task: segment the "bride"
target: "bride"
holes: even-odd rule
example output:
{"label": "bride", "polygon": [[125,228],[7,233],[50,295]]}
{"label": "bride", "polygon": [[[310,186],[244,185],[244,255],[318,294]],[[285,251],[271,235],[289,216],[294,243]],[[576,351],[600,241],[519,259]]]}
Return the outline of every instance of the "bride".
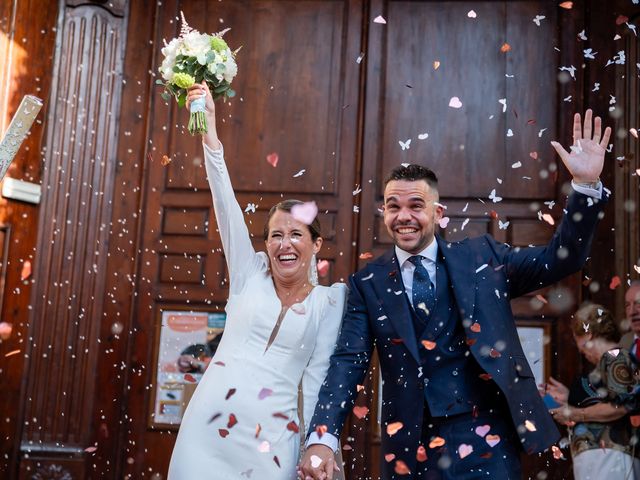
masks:
{"label": "bride", "polygon": [[300,451],[300,436],[306,434],[304,420],[311,420],[320,386],[325,377],[341,323],[347,286],[341,283],[326,287],[314,284],[315,256],[323,245],[318,218],[308,225],[296,218],[295,209],[303,202],[287,199],[272,207],[264,230],[265,252],[254,250],[240,207],[235,197],[223,156],[223,149],[216,132],[214,102],[206,85],[196,85],[189,90],[188,103],[206,95],[206,115],[210,131],[203,138],[206,170],[213,197],[214,208],[229,273],[230,285],[225,332],[218,347],[185,412],[173,452],[168,474],[169,480],[210,479],[254,479],[287,480],[296,478],[296,466]]}

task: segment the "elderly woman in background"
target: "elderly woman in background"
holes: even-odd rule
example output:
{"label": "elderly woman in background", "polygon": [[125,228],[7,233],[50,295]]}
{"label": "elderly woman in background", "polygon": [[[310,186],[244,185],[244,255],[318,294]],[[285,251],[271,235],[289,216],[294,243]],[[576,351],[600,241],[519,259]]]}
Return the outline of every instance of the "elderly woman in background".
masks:
{"label": "elderly woman in background", "polygon": [[569,388],[551,378],[545,389],[561,406],[550,411],[556,421],[569,427],[570,445],[575,480],[622,480],[640,478],[640,451],[638,429],[631,425],[629,412],[638,408],[638,380],[633,362],[628,351],[619,347],[620,332],[610,312],[600,305],[591,304],[583,307],[575,314],[572,327],[573,336],[579,350],[595,368],[587,377],[581,377]]}

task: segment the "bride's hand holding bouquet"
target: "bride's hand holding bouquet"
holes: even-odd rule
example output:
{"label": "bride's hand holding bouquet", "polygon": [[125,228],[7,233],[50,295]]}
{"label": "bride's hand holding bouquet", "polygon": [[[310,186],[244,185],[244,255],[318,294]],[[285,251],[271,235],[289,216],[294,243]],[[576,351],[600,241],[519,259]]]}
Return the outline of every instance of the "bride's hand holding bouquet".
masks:
{"label": "bride's hand holding bouquet", "polygon": [[[238,51],[232,52],[222,36],[229,30],[227,29],[215,34],[203,34],[189,27],[182,14],[182,26],[180,36],[170,41],[162,50],[164,58],[159,70],[163,79],[155,82],[164,86],[165,90],[162,97],[167,100],[174,96],[180,108],[186,104],[189,89],[198,84],[205,84],[211,92],[212,98],[225,97],[231,98],[236,94],[231,88],[231,82],[237,73],[237,65],[235,61],[235,55]],[[191,135],[207,133],[207,122],[204,97],[200,100],[196,99],[189,103],[190,115],[188,128]]]}
{"label": "bride's hand holding bouquet", "polygon": [[203,140],[206,145],[213,149],[218,149],[220,145],[219,139],[217,134],[215,112],[215,104],[209,88],[205,82],[195,84],[187,89],[186,100],[186,107],[189,109],[194,102],[201,102],[204,106],[203,113],[209,127],[206,132],[201,132],[203,136]]}

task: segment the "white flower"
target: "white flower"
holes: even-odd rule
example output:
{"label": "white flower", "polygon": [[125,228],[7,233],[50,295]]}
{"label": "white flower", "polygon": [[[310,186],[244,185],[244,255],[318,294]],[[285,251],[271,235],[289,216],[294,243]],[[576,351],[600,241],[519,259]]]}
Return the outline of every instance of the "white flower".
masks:
{"label": "white flower", "polygon": [[171,82],[174,74],[173,70],[180,45],[180,40],[174,38],[169,44],[165,44],[161,51],[164,56],[164,58],[160,67],[159,70],[164,80]]}
{"label": "white flower", "polygon": [[210,40],[210,36],[206,34],[202,34],[194,31],[192,31],[183,38],[183,43],[179,53],[186,56],[192,57],[196,57],[199,63],[203,66],[206,62],[206,55],[211,49]]}
{"label": "white flower", "polygon": [[225,67],[223,72],[224,80],[230,83],[236,75],[238,70],[237,65],[234,58],[229,50],[227,53],[227,58],[224,63]]}

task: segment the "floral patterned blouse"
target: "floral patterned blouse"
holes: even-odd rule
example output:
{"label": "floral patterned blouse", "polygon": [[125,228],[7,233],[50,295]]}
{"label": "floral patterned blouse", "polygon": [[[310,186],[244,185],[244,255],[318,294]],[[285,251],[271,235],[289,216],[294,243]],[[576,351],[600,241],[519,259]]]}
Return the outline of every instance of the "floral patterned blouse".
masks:
{"label": "floral patterned blouse", "polygon": [[[569,402],[572,406],[584,408],[595,403],[606,402],[622,407],[631,412],[640,408],[640,382],[635,361],[627,350],[616,348],[605,353],[594,370],[587,377],[583,377],[570,388]],[[602,448],[615,449],[640,458],[640,448],[633,448],[631,441],[635,429],[630,423],[630,413],[617,420],[604,423],[592,422],[576,423],[570,430],[570,449],[573,457],[586,450]]]}

